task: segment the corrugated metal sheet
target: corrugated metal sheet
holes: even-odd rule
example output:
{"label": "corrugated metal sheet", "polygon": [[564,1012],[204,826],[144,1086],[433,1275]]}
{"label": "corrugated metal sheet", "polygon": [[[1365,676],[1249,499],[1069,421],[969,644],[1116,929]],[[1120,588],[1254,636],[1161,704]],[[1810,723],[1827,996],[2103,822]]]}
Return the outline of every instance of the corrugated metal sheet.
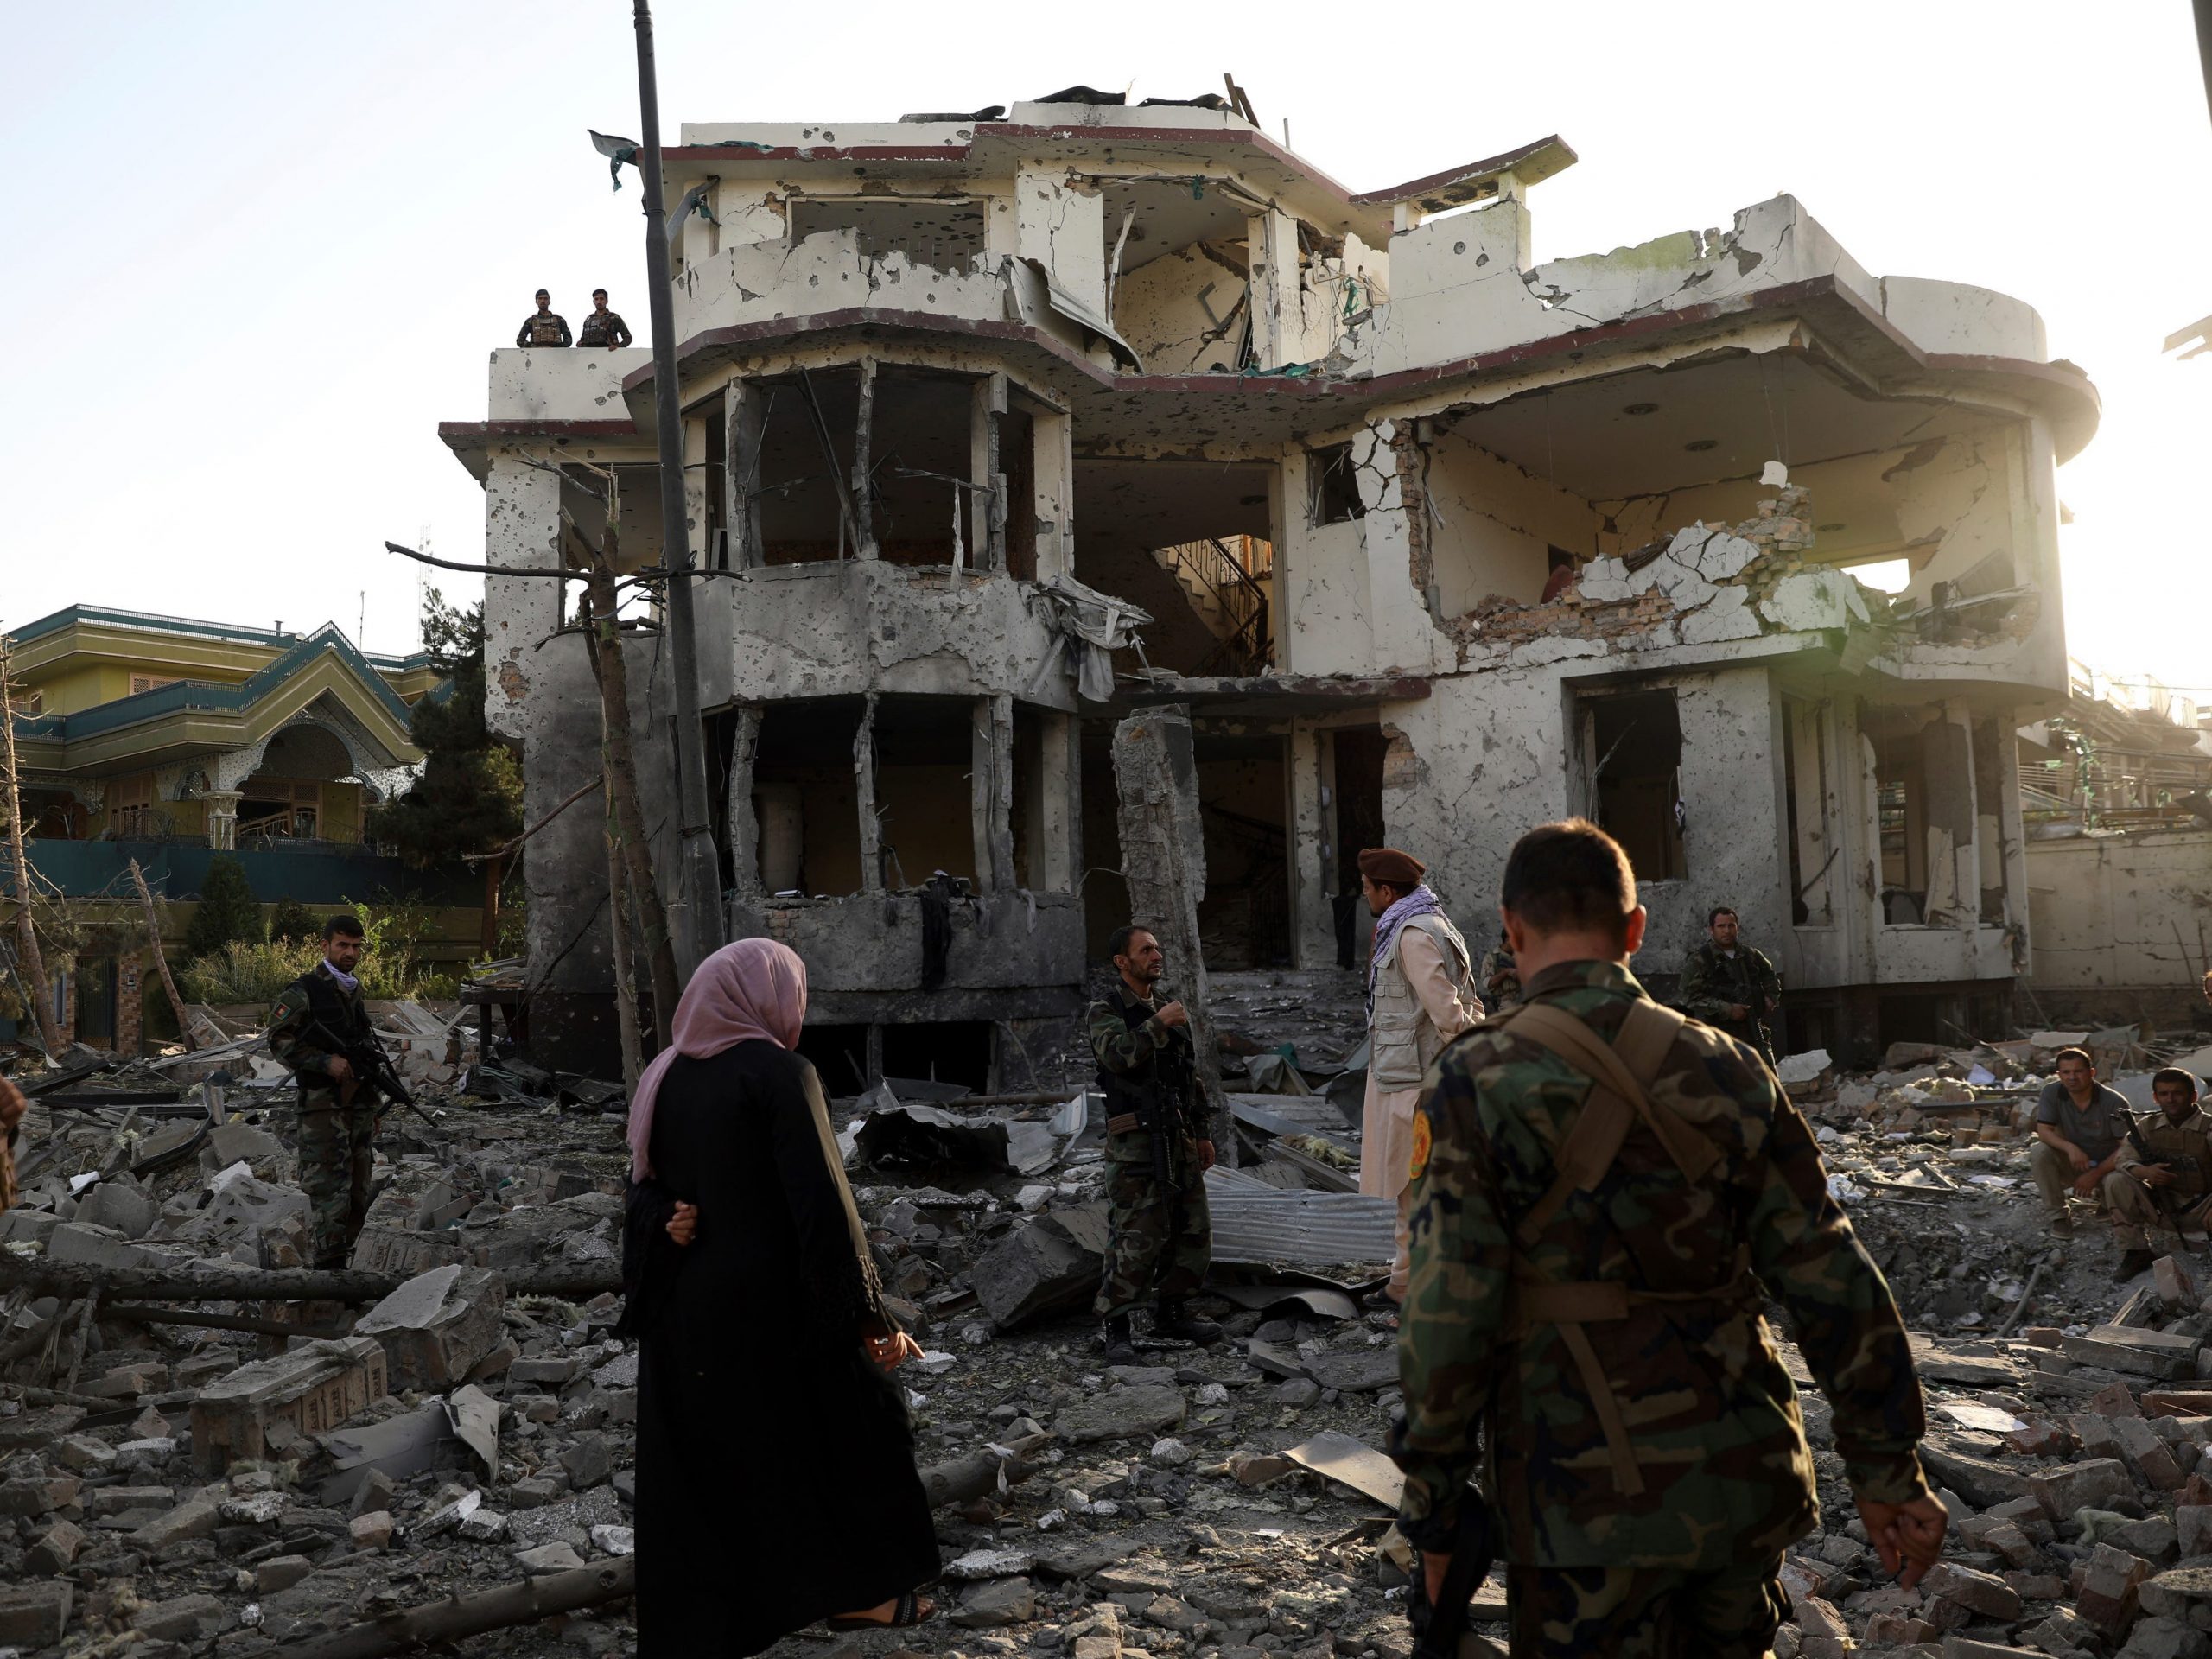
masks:
{"label": "corrugated metal sheet", "polygon": [[1212,1220],[1212,1259],[1225,1263],[1252,1264],[1279,1262],[1316,1268],[1388,1262],[1393,1252],[1395,1207],[1389,1199],[1356,1193],[1278,1190],[1240,1173],[1217,1167],[1206,1174],[1207,1199]]}

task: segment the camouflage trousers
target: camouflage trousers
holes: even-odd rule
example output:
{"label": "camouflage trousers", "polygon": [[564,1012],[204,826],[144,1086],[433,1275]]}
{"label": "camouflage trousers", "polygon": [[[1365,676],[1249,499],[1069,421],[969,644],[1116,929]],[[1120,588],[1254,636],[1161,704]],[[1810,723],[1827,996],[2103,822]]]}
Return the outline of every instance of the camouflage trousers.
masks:
{"label": "camouflage trousers", "polygon": [[365,1088],[351,1105],[339,1105],[327,1091],[308,1096],[302,1104],[297,1144],[301,1185],[308,1198],[308,1256],[311,1268],[343,1268],[364,1224],[371,1198],[376,1098]]}
{"label": "camouflage trousers", "polygon": [[1180,1191],[1160,1181],[1150,1160],[1148,1135],[1119,1136],[1109,1153],[1105,1185],[1109,1206],[1110,1237],[1106,1268],[1094,1310],[1102,1319],[1124,1313],[1151,1297],[1178,1298],[1195,1293],[1202,1284],[1211,1257],[1211,1219],[1194,1147],[1185,1141],[1184,1155],[1171,1163],[1171,1174],[1183,1184]]}
{"label": "camouflage trousers", "polygon": [[1509,1567],[1508,1590],[1511,1659],[1551,1659],[1552,1656],[1605,1655],[1609,1659],[1762,1659],[1789,1609],[1779,1577],[1782,1558],[1778,1555],[1706,1573],[1655,1568]]}

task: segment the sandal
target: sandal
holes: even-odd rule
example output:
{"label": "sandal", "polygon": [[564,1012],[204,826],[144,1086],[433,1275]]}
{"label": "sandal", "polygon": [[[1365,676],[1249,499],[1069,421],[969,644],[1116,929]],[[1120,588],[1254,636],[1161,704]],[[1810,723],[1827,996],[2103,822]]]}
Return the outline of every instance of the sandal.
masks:
{"label": "sandal", "polygon": [[918,1624],[936,1611],[933,1605],[927,1615],[921,1611],[921,1602],[916,1592],[910,1590],[900,1593],[895,1599],[891,1617],[887,1619],[875,1618],[868,1614],[849,1614],[832,1617],[826,1621],[827,1628],[833,1631],[848,1631],[908,1628]]}

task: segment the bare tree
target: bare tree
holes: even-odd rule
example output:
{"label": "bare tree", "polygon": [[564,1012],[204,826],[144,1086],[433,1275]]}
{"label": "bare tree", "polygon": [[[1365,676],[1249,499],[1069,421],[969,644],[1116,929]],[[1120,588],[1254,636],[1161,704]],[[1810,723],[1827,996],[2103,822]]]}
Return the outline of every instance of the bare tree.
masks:
{"label": "bare tree", "polygon": [[6,808],[10,855],[17,899],[16,923],[19,963],[42,1044],[50,1058],[59,1055],[62,1047],[33,916],[34,885],[26,849],[17,756],[14,732],[14,699],[11,676],[12,639],[0,637],[0,760],[5,760],[0,804]]}

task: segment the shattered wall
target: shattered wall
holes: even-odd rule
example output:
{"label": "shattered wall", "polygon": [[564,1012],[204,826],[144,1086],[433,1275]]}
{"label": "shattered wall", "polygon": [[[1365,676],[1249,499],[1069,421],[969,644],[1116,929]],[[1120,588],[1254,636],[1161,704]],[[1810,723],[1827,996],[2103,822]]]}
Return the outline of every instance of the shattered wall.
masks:
{"label": "shattered wall", "polygon": [[[2026,858],[2032,923],[2032,989],[2037,998],[2112,1012],[2115,1021],[2145,1018],[2136,997],[2146,999],[2159,1020],[2192,1024],[2203,1005],[2198,983],[2212,960],[2212,830],[2059,837],[2029,842]],[[2050,1019],[2070,1018],[2053,1007]]]}

